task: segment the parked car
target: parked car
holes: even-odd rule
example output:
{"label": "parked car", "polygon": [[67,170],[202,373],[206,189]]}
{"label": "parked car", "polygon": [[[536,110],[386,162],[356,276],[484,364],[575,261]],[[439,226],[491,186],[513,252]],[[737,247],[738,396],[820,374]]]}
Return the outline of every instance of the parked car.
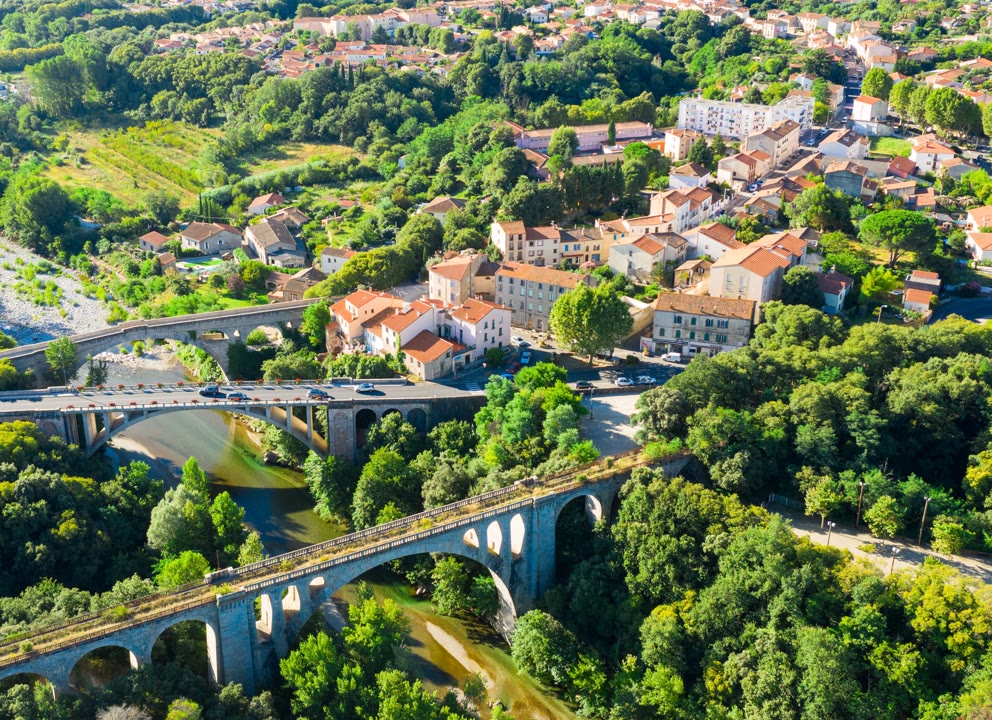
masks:
{"label": "parked car", "polygon": [[247,401],[248,397],[244,393],[236,391],[237,392],[233,392],[227,393],[227,400],[243,401]]}
{"label": "parked car", "polygon": [[521,365],[528,365],[531,360],[531,353],[528,351],[526,351],[521,354],[520,361]]}
{"label": "parked car", "polygon": [[593,388],[593,384],[589,381],[577,381],[575,384],[575,390],[580,391],[591,391]]}
{"label": "parked car", "polygon": [[205,397],[222,398],[226,395],[219,390],[218,386],[214,385],[209,385],[199,390],[199,395]]}
{"label": "parked car", "polygon": [[748,186],[748,190],[752,192],[756,191],[758,188],[757,184],[753,183],[752,184]]}
{"label": "parked car", "polygon": [[616,386],[623,387],[631,387],[635,385],[634,381],[632,379],[625,377],[618,377],[614,382]]}
{"label": "parked car", "polygon": [[520,362],[512,362],[507,368],[508,372],[512,373],[516,373],[520,370],[522,366]]}
{"label": "parked car", "polygon": [[318,389],[310,389],[307,393],[307,399],[325,400],[329,399],[328,394],[322,390]]}
{"label": "parked car", "polygon": [[680,352],[669,352],[662,355],[661,359],[667,362],[681,362],[682,357]]}
{"label": "parked car", "polygon": [[361,383],[356,386],[355,389],[356,392],[363,393],[372,392],[374,389],[374,384],[366,382],[367,383]]}
{"label": "parked car", "polygon": [[644,375],[646,376],[637,376],[637,384],[642,385],[652,385],[657,384],[657,380],[653,377]]}
{"label": "parked car", "polygon": [[503,378],[512,382],[514,378],[514,376],[509,372],[504,372],[499,375],[499,377]]}
{"label": "parked car", "polygon": [[518,336],[511,336],[511,344],[515,346],[519,346],[526,341],[522,337]]}

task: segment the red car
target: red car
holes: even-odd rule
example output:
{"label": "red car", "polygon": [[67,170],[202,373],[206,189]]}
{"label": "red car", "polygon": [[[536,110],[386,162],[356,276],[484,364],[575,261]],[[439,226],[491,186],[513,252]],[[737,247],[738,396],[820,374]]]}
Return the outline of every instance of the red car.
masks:
{"label": "red car", "polygon": [[511,363],[507,368],[509,372],[514,374],[520,370],[522,366],[520,362],[516,362]]}

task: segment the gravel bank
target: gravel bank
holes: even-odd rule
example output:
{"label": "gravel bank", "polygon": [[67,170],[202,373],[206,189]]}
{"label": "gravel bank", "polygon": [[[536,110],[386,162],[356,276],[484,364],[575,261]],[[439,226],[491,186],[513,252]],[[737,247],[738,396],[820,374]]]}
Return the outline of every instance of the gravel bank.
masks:
{"label": "gravel bank", "polygon": [[[97,299],[84,296],[81,283],[71,275],[71,270],[63,269],[59,276],[37,274],[37,279],[43,281],[51,279],[63,290],[60,305],[52,307],[34,304],[29,294],[20,293],[14,289],[18,282],[30,283],[18,275],[18,270],[30,264],[37,263],[45,259],[7,241],[0,240],[0,330],[11,336],[20,344],[39,342],[64,336],[102,329],[108,326],[106,319],[108,311]],[[60,309],[65,311],[64,318],[60,313]],[[19,257],[23,264],[16,263]]]}

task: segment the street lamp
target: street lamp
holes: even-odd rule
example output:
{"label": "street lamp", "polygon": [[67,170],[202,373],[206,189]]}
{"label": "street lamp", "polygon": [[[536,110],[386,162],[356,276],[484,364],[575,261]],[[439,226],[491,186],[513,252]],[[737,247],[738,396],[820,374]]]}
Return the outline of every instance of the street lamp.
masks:
{"label": "street lamp", "polygon": [[836,523],[828,520],[827,524],[828,528],[828,532],[826,544],[828,547],[830,544],[831,534],[833,529],[836,527]]}
{"label": "street lamp", "polygon": [[928,507],[931,497],[925,497],[925,503],[918,540],[918,546],[922,544],[922,537],[924,529],[926,518],[927,511]]}
{"label": "street lamp", "polygon": [[896,557],[902,548],[894,547],[892,549],[892,559],[890,565],[890,570],[889,574],[891,575],[894,569],[894,564]]}
{"label": "street lamp", "polygon": [[867,484],[863,481],[859,481],[859,498],[858,503],[856,524],[856,528],[860,528],[860,520],[862,508],[862,504],[864,489]]}
{"label": "street lamp", "polygon": [[879,323],[882,315],[882,310],[889,307],[887,304],[882,304],[879,308],[876,323]]}

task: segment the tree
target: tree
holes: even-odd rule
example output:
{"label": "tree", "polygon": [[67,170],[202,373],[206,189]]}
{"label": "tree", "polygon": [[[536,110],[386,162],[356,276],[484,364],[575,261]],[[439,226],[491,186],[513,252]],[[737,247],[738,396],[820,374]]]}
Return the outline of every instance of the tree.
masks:
{"label": "tree", "polygon": [[968,530],[955,518],[945,515],[938,515],[934,520],[932,528],[932,547],[936,552],[950,556],[959,554],[974,539],[974,533]]}
{"label": "tree", "polygon": [[562,126],[553,131],[550,139],[547,153],[549,157],[558,156],[566,167],[570,165],[571,159],[578,150],[579,144],[577,134],[574,128],[566,126]]}
{"label": "tree", "polygon": [[75,343],[69,337],[63,337],[49,342],[44,353],[49,367],[48,371],[50,378],[56,382],[62,381],[64,385],[68,385],[77,378],[79,361]]}
{"label": "tree", "polygon": [[846,195],[839,191],[834,191],[822,184],[803,191],[787,208],[786,212],[790,219],[792,227],[812,227],[820,231],[837,230],[849,231],[851,224],[850,209]]}
{"label": "tree", "polygon": [[549,324],[559,343],[574,353],[589,355],[590,364],[594,354],[610,351],[631,333],[633,322],[627,307],[610,284],[604,283],[594,290],[580,282],[576,287],[560,296],[552,306]]}
{"label": "tree", "polygon": [[226,491],[217,495],[212,502],[209,510],[215,532],[217,553],[219,553],[221,567],[236,562],[242,545],[246,541],[248,534],[247,528],[244,523],[245,510],[236,503]]}
{"label": "tree", "polygon": [[152,218],[161,225],[166,225],[174,220],[180,211],[180,205],[178,196],[163,191],[153,190],[146,193],[143,198],[143,204],[145,209]]}
{"label": "tree", "polygon": [[888,266],[892,268],[905,252],[928,253],[935,247],[936,235],[932,221],[920,212],[897,209],[883,211],[870,215],[862,221],[859,230],[859,238],[867,244],[887,250],[889,254]]}
{"label": "tree", "polygon": [[934,90],[926,97],[924,109],[926,122],[945,131],[967,134],[974,134],[980,131],[982,120],[981,111],[971,99],[959,94],[955,89],[946,87]]}
{"label": "tree", "polygon": [[699,138],[691,146],[687,156],[687,162],[694,163],[710,168],[713,166],[713,153],[711,148],[704,138]]}
{"label": "tree", "polygon": [[187,461],[183,464],[181,472],[181,482],[188,490],[195,494],[205,503],[209,497],[209,480],[195,457],[190,456]]}
{"label": "tree", "polygon": [[352,520],[356,529],[363,529],[375,525],[379,514],[388,502],[393,502],[405,514],[410,514],[418,508],[421,493],[421,489],[415,482],[415,476],[406,460],[393,450],[384,447],[373,453],[362,470],[353,498],[352,507]]}
{"label": "tree", "polygon": [[893,81],[882,67],[873,67],[865,74],[862,86],[862,95],[864,95],[888,101],[893,87]]}
{"label": "tree", "polygon": [[615,144],[616,140],[616,127],[615,123],[612,119],[608,124],[607,133],[607,143],[611,145]]}
{"label": "tree", "polygon": [[986,136],[992,137],[992,103],[989,103],[982,106],[982,124],[983,130]]}
{"label": "tree", "polygon": [[434,585],[432,596],[432,601],[438,612],[443,615],[454,615],[465,610],[469,607],[469,595],[467,590],[469,579],[464,567],[458,559],[450,556],[439,559],[436,563],[431,575]]}
{"label": "tree", "polygon": [[205,574],[211,570],[210,563],[199,553],[192,551],[184,551],[176,557],[166,560],[157,567],[155,579],[157,584],[161,587],[167,589],[202,580]]}
{"label": "tree", "polygon": [[97,720],[151,720],[150,715],[139,707],[128,705],[112,705],[98,712],[96,716]]}
{"label": "tree", "polygon": [[337,694],[344,661],[331,637],[321,631],[303,640],[296,649],[291,652],[288,657],[280,661],[280,674],[292,693],[290,703],[293,715],[312,720],[328,717]]}
{"label": "tree", "polygon": [[428,509],[451,503],[467,497],[471,483],[471,479],[463,464],[453,458],[439,460],[438,464],[432,475],[423,482],[422,494],[424,507]]}
{"label": "tree", "polygon": [[782,302],[787,305],[805,305],[815,308],[820,308],[824,303],[824,297],[816,275],[807,267],[801,265],[789,269],[783,277]]}
{"label": "tree", "polygon": [[194,550],[207,555],[212,555],[213,524],[205,498],[187,488],[183,483],[175,488],[167,491],[164,498],[152,510],[147,535],[149,546],[160,551],[166,556],[176,556],[187,550]]}
{"label": "tree", "polygon": [[839,509],[842,505],[843,497],[833,482],[828,479],[821,481],[813,487],[807,490],[805,494],[806,516],[819,515],[821,519],[821,530],[824,525],[827,516]]}
{"label": "tree", "polygon": [[880,538],[891,539],[901,530],[903,522],[902,512],[896,499],[888,495],[882,495],[864,513],[864,519],[872,534]]}
{"label": "tree", "polygon": [[422,438],[411,423],[405,420],[401,413],[390,413],[368,428],[365,447],[367,452],[371,454],[381,448],[387,448],[397,453],[408,461],[412,460],[422,448]]}
{"label": "tree", "polygon": [[881,266],[876,266],[869,271],[862,279],[861,296],[868,300],[877,300],[886,298],[890,293],[902,286],[902,284],[894,273],[888,269]]}
{"label": "tree", "polygon": [[326,327],[330,322],[330,314],[327,302],[321,301],[312,304],[305,309],[303,313],[303,319],[300,328],[302,332],[308,335],[311,346],[318,348],[323,349],[325,340]]}
{"label": "tree", "polygon": [[264,560],[266,556],[264,545],[258,532],[254,531],[250,531],[242,545],[239,549],[237,560],[237,566],[243,566],[252,564]]}
{"label": "tree", "polygon": [[518,620],[514,628],[511,644],[511,655],[516,666],[542,683],[549,685],[564,686],[568,680],[569,670],[578,658],[578,649],[576,640],[572,633],[551,615],[539,610],[531,610]]}
{"label": "tree", "polygon": [[86,90],[86,81],[83,69],[77,61],[65,55],[43,60],[25,69],[34,96],[48,113],[57,118],[68,118],[81,111]]}
{"label": "tree", "polygon": [[109,372],[107,360],[96,360],[91,356],[87,356],[87,370],[84,381],[84,385],[88,387],[95,387],[106,384]]}
{"label": "tree", "polygon": [[893,85],[889,97],[889,103],[904,119],[909,111],[910,101],[912,94],[916,87],[916,83],[911,78],[907,78]]}

